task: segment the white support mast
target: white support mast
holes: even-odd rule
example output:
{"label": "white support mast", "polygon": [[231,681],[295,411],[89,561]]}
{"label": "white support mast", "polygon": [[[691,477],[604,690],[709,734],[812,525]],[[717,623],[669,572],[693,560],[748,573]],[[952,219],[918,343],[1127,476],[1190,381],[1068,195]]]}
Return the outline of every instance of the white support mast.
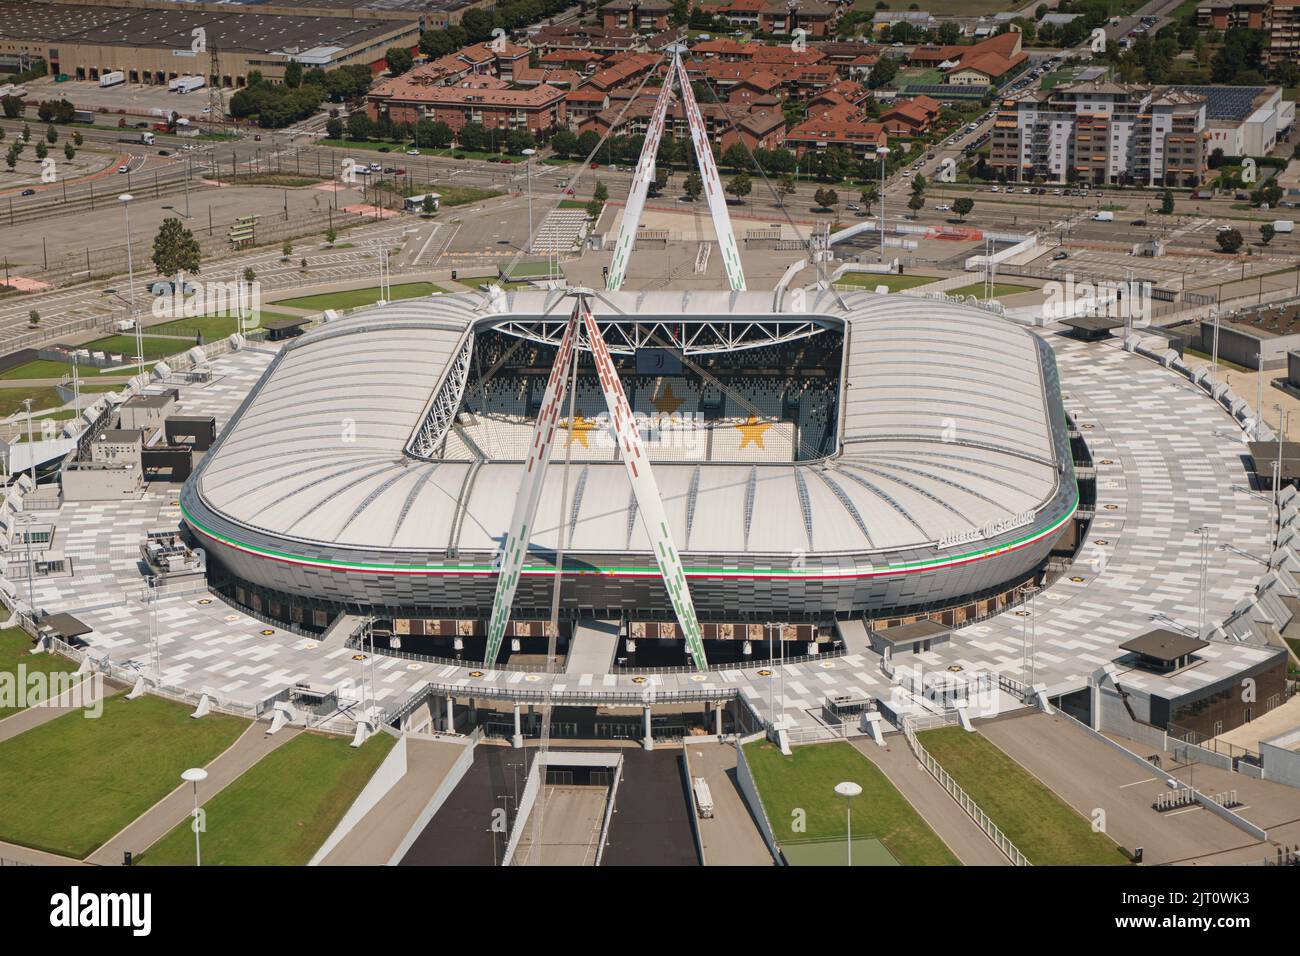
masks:
{"label": "white support mast", "polygon": [[544,394],[541,410],[535,425],[529,455],[524,465],[508,535],[499,554],[499,573],[490,623],[484,662],[488,667],[495,663],[505,632],[541,496],[545,475],[550,459],[564,396],[567,390],[569,362],[576,360],[574,345],[581,304],[580,300],[567,324]]}
{"label": "white support mast", "polygon": [[700,629],[679,554],[672,537],[664,506],[627,399],[608,349],[594,318],[584,302],[581,307],[588,340],[618,443],[619,453],[630,480],[641,522],[649,539],[677,620],[685,637],[688,650],[697,668],[702,671],[708,668]]}
{"label": "white support mast", "polygon": [[673,73],[671,69],[666,76],[649,123],[643,148],[629,193],[607,280],[607,291],[618,291],[623,282],[650,186],[655,179],[657,154],[672,97]]}
{"label": "white support mast", "polygon": [[606,287],[608,291],[617,291],[623,283],[650,185],[654,182],[657,155],[672,97],[672,88],[675,80],[680,84],[682,99],[703,184],[729,284],[733,291],[744,291],[746,286],[736,241],[719,176],[704,123],[679,54],[675,52],[650,120],[643,149],[629,193],[611,263]]}
{"label": "white support mast", "polygon": [[704,188],[730,287],[734,291],[744,291],[746,286],[736,241],[727,209],[725,198],[704,122],[698,108],[689,79],[679,54],[674,53],[674,65],[681,87],[681,94],[689,125]]}

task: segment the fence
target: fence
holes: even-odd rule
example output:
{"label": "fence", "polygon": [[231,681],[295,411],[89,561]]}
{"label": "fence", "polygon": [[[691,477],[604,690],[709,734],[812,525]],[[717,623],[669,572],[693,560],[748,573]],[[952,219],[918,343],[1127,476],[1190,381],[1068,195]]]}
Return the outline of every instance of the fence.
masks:
{"label": "fence", "polygon": [[920,744],[913,731],[911,718],[904,716],[901,721],[901,728],[908,743],[919,761],[1005,855],[1017,866],[1028,866],[1032,865],[1013,843],[951,776]]}

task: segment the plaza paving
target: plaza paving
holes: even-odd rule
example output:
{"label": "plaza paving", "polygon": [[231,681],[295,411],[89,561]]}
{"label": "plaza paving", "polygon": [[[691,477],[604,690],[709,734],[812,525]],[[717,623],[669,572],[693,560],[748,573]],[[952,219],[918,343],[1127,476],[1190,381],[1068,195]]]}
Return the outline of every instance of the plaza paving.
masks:
{"label": "plaza paving", "polygon": [[[1252,589],[1263,573],[1269,535],[1269,499],[1248,487],[1240,428],[1216,403],[1180,376],[1112,345],[1083,344],[1045,331],[1058,357],[1065,405],[1092,449],[1098,472],[1098,515],[1072,569],[1036,599],[1032,632],[1036,648],[1034,681],[1058,691],[1084,686],[1089,673],[1118,656],[1117,645],[1153,627],[1197,624],[1199,526],[1210,526],[1212,543],[1206,620],[1220,620]],[[390,713],[430,682],[458,697],[486,699],[545,689],[596,700],[616,694],[663,701],[676,692],[740,693],[764,719],[777,708],[790,728],[815,728],[822,700],[829,694],[888,697],[890,683],[871,652],[777,666],[767,675],[757,665],[698,674],[539,674],[380,657],[374,664],[375,701]],[[337,640],[308,639],[254,619],[202,591],[160,597],[155,610],[163,682],[252,707],[299,680],[343,686],[341,697],[355,699],[365,660]],[[70,611],[95,629],[87,638],[93,653],[152,676],[150,608],[142,599],[138,544],[146,531],[175,526],[180,518],[175,489],[150,491],[141,501],[65,505],[58,515],[55,545],[75,561],[75,577],[45,580],[37,587],[36,604],[47,611]],[[1014,611],[955,631],[952,641],[906,660],[932,671],[992,672],[1021,680],[1027,613]],[[258,347],[214,360],[211,384],[182,388],[183,414],[213,414],[223,426],[272,358],[269,349]],[[1188,680],[1212,681],[1263,658],[1262,648],[1214,642],[1201,653],[1205,662]]]}

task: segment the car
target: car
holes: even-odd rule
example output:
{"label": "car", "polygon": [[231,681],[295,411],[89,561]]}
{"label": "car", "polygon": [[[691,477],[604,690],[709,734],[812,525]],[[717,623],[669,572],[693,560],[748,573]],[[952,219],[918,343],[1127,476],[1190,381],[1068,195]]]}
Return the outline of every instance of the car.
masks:
{"label": "car", "polygon": [[1062,250],[1055,253],[1052,257],[1052,261],[1058,261],[1068,259],[1069,255],[1068,251]]}
{"label": "car", "polygon": [[129,172],[129,166],[124,164],[119,166],[117,170],[118,174],[125,174]]}
{"label": "car", "polygon": [[947,204],[937,204],[933,207],[936,211],[945,212],[951,211],[951,206]]}
{"label": "car", "polygon": [[200,113],[205,115],[211,113],[211,107],[203,107]]}
{"label": "car", "polygon": [[421,155],[419,150],[415,148],[411,148],[406,151],[406,155],[411,156],[417,156]]}
{"label": "car", "polygon": [[166,157],[170,156],[170,152],[165,149],[161,149],[163,150],[159,150],[158,155],[161,157]]}
{"label": "car", "polygon": [[255,134],[254,138],[256,142],[257,141],[261,141],[262,139],[262,135],[260,134]]}
{"label": "car", "polygon": [[859,204],[851,202],[846,204],[846,209],[852,211],[856,211],[861,208]]}
{"label": "car", "polygon": [[382,172],[386,174],[395,174],[395,167],[388,166],[383,168]]}
{"label": "car", "polygon": [[1131,221],[1130,225],[1138,227],[1145,227],[1147,224],[1147,220],[1143,218],[1139,218]]}
{"label": "car", "polygon": [[28,196],[35,195],[36,191],[37,190],[31,188],[25,189],[21,192],[21,196]]}
{"label": "car", "polygon": [[383,168],[381,163],[372,161],[369,165],[369,169],[374,172],[382,171]]}
{"label": "car", "polygon": [[993,185],[990,191],[994,193],[996,193],[1000,192],[1000,187],[997,185]]}
{"label": "car", "polygon": [[[150,283],[148,287],[149,292],[154,296],[172,295],[176,287],[175,281],[167,279],[157,279]],[[198,291],[198,285],[187,281],[183,283],[182,288],[183,294],[187,296],[191,295]]]}

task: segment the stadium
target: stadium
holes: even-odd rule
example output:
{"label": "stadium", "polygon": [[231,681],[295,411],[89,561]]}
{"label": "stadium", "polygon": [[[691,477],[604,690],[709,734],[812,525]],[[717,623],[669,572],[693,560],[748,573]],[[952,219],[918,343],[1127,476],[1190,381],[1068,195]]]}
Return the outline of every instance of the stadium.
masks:
{"label": "stadium", "polygon": [[[1053,355],[1043,340],[988,313],[933,299],[779,290],[772,292],[601,292],[587,298],[632,405],[712,660],[737,659],[746,640],[767,638],[765,626],[780,621],[811,644],[831,637],[835,620],[857,616],[884,625],[931,613],[951,626],[995,613],[1061,549],[1072,550],[1079,493]],[[181,493],[184,521],[207,551],[211,583],[231,600],[266,619],[320,633],[340,611],[376,616],[377,629],[408,650],[481,660],[503,546],[542,395],[573,300],[573,290],[447,295],[380,306],[327,324],[294,342],[277,356]],[[614,620],[658,648],[680,646],[682,636],[608,423],[591,355],[580,349],[573,396],[565,405],[510,616],[508,652],[536,653],[545,648],[560,551],[559,639],[563,643],[580,617]]]}

